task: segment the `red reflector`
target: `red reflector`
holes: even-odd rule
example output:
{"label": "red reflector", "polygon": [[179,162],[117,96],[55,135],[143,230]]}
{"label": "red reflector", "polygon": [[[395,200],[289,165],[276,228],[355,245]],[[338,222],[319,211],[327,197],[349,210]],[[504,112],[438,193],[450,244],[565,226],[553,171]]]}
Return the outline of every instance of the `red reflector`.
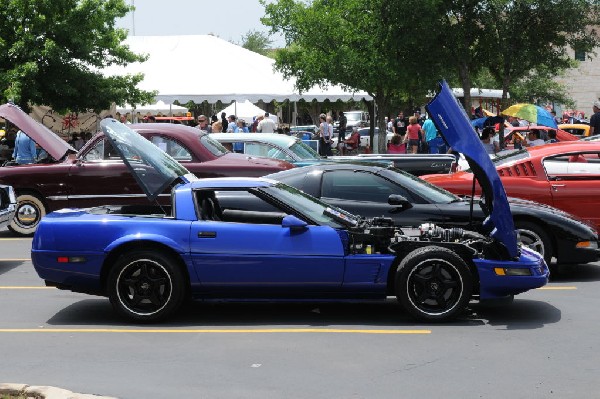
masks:
{"label": "red reflector", "polygon": [[69,262],[69,258],[67,257],[58,257],[57,260],[58,263],[67,263]]}

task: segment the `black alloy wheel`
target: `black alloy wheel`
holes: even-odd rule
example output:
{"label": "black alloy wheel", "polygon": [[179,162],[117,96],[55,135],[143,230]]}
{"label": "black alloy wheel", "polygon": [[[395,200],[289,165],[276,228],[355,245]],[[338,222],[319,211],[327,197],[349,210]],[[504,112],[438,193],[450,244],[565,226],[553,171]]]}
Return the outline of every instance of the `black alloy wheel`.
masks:
{"label": "black alloy wheel", "polygon": [[111,303],[116,311],[121,315],[131,320],[142,322],[149,322],[161,320],[172,314],[180,307],[185,293],[184,278],[178,264],[170,257],[161,253],[147,250],[148,251],[137,251],[119,258],[109,275],[108,284],[108,292]]}
{"label": "black alloy wheel", "polygon": [[399,301],[410,314],[420,320],[431,322],[447,321],[455,317],[465,309],[470,300],[473,286],[473,279],[470,269],[461,257],[449,249],[433,246],[429,246],[415,250],[407,255],[400,263],[396,276],[396,294]]}

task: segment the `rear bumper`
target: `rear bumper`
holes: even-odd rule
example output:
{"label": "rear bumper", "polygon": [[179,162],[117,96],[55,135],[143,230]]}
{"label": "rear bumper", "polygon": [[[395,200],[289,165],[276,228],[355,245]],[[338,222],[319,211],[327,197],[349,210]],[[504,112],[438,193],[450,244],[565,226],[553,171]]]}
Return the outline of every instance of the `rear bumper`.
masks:
{"label": "rear bumper", "polygon": [[[102,288],[102,284],[100,276],[104,254],[89,253],[83,254],[86,260],[81,263],[57,263],[57,256],[69,256],[62,252],[32,250],[31,255],[32,262],[39,277],[45,280],[47,286],[54,286],[59,288],[76,292],[93,293],[101,292]],[[76,256],[83,256],[80,252]]]}
{"label": "rear bumper", "polygon": [[[547,284],[549,276],[549,269],[542,257],[538,254],[532,251],[526,249],[522,249],[522,253],[518,261],[502,261],[478,259],[474,260],[479,273],[480,283],[480,299],[490,299],[504,297],[510,295],[515,295],[533,289],[541,287]],[[517,269],[527,275],[502,275],[494,271],[498,268],[506,270],[510,273],[513,269]]]}

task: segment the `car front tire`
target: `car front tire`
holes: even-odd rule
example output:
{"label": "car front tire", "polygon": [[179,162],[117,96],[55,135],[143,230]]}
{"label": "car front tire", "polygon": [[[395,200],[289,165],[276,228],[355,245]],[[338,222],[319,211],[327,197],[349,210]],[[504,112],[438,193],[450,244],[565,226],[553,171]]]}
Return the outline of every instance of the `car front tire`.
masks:
{"label": "car front tire", "polygon": [[119,315],[132,321],[141,322],[154,322],[163,320],[173,314],[180,308],[185,296],[185,279],[177,261],[165,254],[148,250],[131,252],[120,257],[110,272],[108,279],[108,296],[113,307]]}
{"label": "car front tire", "polygon": [[17,194],[17,208],[14,216],[9,225],[9,229],[14,232],[21,235],[31,235],[34,233],[42,218],[47,213],[43,202],[37,195],[27,193],[25,194]]}
{"label": "car front tire", "polygon": [[450,320],[463,312],[470,300],[473,286],[473,279],[470,269],[463,259],[451,250],[441,247],[429,246],[414,250],[401,261],[396,274],[396,294],[399,301],[408,312],[417,319],[430,322],[438,322]]}

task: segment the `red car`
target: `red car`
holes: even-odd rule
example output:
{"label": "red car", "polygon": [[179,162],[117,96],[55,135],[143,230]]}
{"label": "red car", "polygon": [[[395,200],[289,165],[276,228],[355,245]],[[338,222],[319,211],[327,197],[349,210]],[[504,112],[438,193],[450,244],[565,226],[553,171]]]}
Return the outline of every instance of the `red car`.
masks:
{"label": "red car", "polygon": [[[589,222],[597,228],[600,224],[600,142],[570,141],[512,151],[502,154],[493,160],[508,196],[522,198],[547,204],[563,210]],[[473,175],[467,170],[449,175],[426,175],[420,177],[458,195],[471,195],[473,186]],[[481,193],[480,187],[475,185],[475,194]]]}
{"label": "red car", "polygon": [[[102,133],[97,134],[78,152],[58,136],[13,105],[0,105],[0,116],[12,122],[34,140],[49,155],[34,164],[0,167],[0,183],[13,186],[17,196],[17,210],[9,228],[20,234],[33,234],[42,216],[49,212],[68,207],[87,207],[116,204],[148,203],[146,196],[141,190],[126,166]],[[293,164],[275,159],[253,157],[230,152],[206,133],[194,128],[178,124],[151,123],[130,125],[130,127],[168,153],[198,177],[257,177],[291,168]],[[146,167],[141,160],[131,158],[130,163],[139,163],[140,168]],[[168,194],[162,194],[166,196],[164,203],[168,203]]]}

